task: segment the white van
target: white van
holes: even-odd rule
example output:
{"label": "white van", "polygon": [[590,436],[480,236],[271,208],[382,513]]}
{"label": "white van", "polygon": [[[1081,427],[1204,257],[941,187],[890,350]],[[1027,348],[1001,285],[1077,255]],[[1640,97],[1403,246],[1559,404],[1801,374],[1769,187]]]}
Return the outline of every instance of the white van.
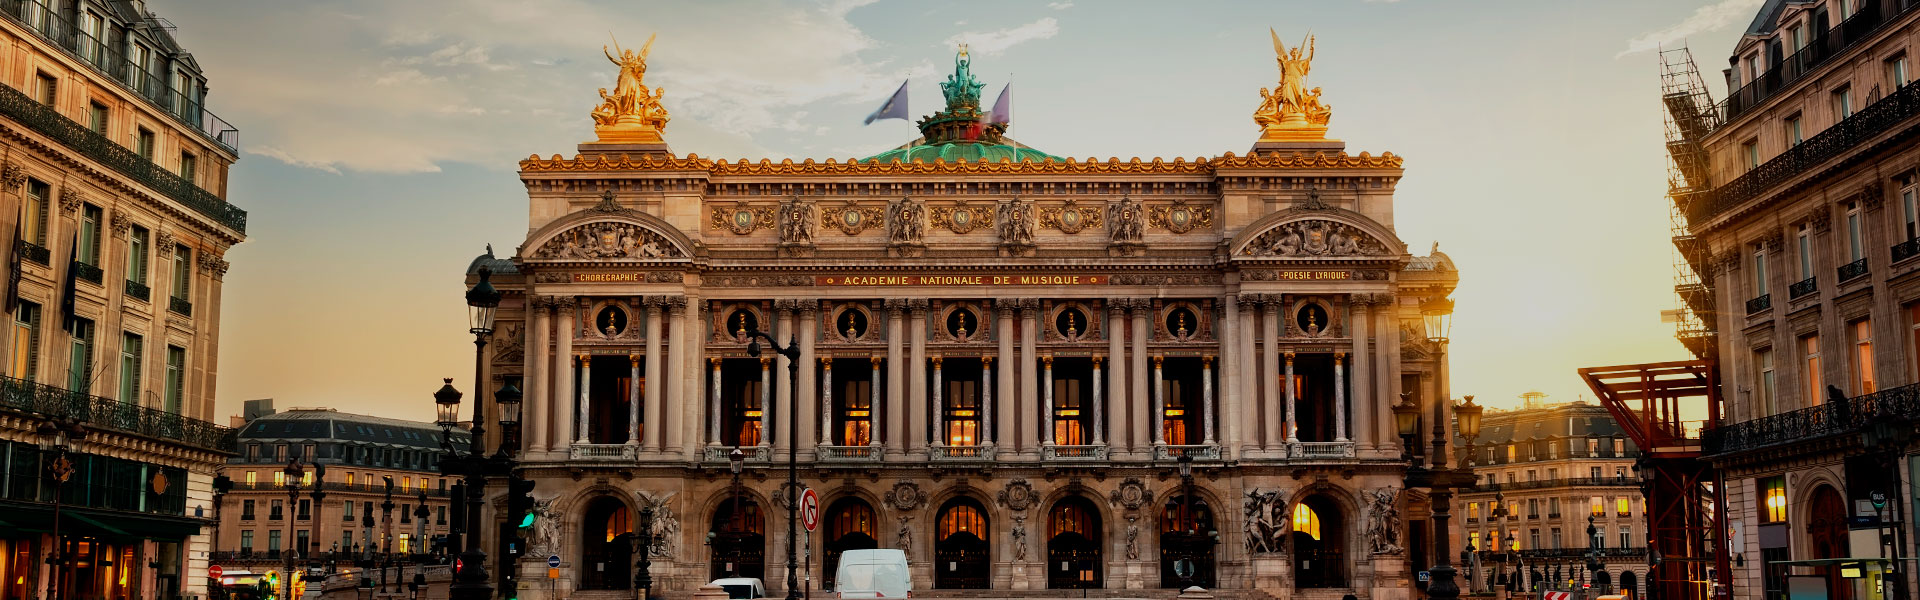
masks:
{"label": "white van", "polygon": [[841,554],[834,582],[838,598],[910,598],[912,585],[906,557],[902,550],[894,549],[847,550]]}

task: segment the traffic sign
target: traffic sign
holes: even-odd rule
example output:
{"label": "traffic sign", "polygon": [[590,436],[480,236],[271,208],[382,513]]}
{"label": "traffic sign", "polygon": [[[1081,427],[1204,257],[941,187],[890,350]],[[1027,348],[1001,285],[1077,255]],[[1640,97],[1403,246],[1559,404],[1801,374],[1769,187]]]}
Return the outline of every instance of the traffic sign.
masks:
{"label": "traffic sign", "polygon": [[1873,490],[1870,495],[1871,501],[1876,510],[1884,507],[1887,503],[1887,497],[1886,493],[1880,490]]}
{"label": "traffic sign", "polygon": [[211,565],[208,569],[208,577],[211,578],[217,579],[223,576],[223,568],[219,565]]}
{"label": "traffic sign", "polygon": [[815,531],[819,523],[819,508],[817,495],[813,489],[809,488],[802,492],[800,503],[800,512],[803,525],[808,532]]}
{"label": "traffic sign", "polygon": [[558,555],[550,555],[546,561],[549,568],[558,568],[562,562]]}

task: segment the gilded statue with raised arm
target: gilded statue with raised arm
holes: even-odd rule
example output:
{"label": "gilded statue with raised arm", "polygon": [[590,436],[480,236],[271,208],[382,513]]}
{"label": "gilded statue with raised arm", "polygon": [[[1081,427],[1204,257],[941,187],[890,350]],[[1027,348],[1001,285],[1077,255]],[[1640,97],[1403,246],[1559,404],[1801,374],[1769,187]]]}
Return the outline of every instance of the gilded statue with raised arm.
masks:
{"label": "gilded statue with raised arm", "polygon": [[603,46],[603,53],[609,61],[620,68],[614,89],[610,94],[603,87],[600,92],[601,102],[590,112],[601,142],[648,143],[661,141],[660,131],[669,120],[668,113],[660,103],[665,88],[649,89],[644,83],[648,54],[657,35],[650,38],[637,53],[630,49],[621,48],[616,39],[611,47]]}
{"label": "gilded statue with raised arm", "polygon": [[1310,33],[1299,46],[1288,48],[1279,38],[1276,31],[1269,29],[1280,77],[1277,85],[1270,93],[1266,88],[1261,89],[1261,102],[1253,116],[1256,123],[1264,129],[1262,140],[1301,140],[1324,139],[1325,130],[1331,115],[1331,107],[1321,103],[1320,89],[1309,86],[1307,81],[1315,54],[1315,39]]}

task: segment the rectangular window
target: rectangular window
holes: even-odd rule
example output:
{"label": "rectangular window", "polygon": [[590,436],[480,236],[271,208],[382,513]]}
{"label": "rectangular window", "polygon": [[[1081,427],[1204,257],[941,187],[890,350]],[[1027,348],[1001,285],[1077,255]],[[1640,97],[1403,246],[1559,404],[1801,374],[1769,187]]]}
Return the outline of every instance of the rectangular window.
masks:
{"label": "rectangular window", "polygon": [[1750,140],[1742,144],[1742,155],[1744,159],[1744,169],[1749,171],[1758,167],[1760,163],[1760,156],[1757,140]]}
{"label": "rectangular window", "polygon": [[1550,497],[1548,500],[1548,509],[1550,517],[1558,517],[1560,514],[1560,497]]}
{"label": "rectangular window", "polygon": [[1758,379],[1755,386],[1756,404],[1759,410],[1759,416],[1770,416],[1778,413],[1775,384],[1776,378],[1772,348],[1763,348],[1755,351],[1755,362]]}
{"label": "rectangular window", "polygon": [[98,64],[102,62],[104,51],[104,23],[102,18],[97,14],[91,11],[79,11],[79,30],[82,35],[76,40],[80,56],[86,61]]}
{"label": "rectangular window", "polygon": [[1606,548],[1606,536],[1608,527],[1604,525],[1596,526],[1592,542],[1593,548],[1601,549]]}
{"label": "rectangular window", "polygon": [[1795,24],[1789,30],[1789,40],[1791,51],[1796,53],[1805,47],[1805,29],[1803,25],[1799,24]]}
{"label": "rectangular window", "polygon": [[55,105],[57,96],[57,81],[54,77],[43,72],[39,72],[36,76],[35,98],[41,103],[50,106]]}
{"label": "rectangular window", "polygon": [[1846,86],[1832,92],[1832,109],[1834,113],[1836,122],[1849,118],[1854,114],[1854,101],[1850,86]]}
{"label": "rectangular window", "polygon": [[[269,520],[280,520],[284,518],[285,511],[284,501],[279,499],[272,499],[269,505]],[[284,473],[275,472],[276,488],[284,481]]]}
{"label": "rectangular window", "polygon": [[106,135],[109,119],[109,109],[104,105],[98,102],[90,102],[89,109],[89,129],[101,135]]}
{"label": "rectangular window", "polygon": [[103,220],[103,211],[100,207],[89,204],[83,204],[81,224],[78,241],[79,245],[76,252],[77,260],[91,266],[99,266],[101,225]]}
{"label": "rectangular window", "polygon": [[1631,524],[1622,524],[1619,533],[1619,543],[1621,548],[1627,548],[1634,547],[1632,528]]}
{"label": "rectangular window", "polygon": [[1604,517],[1605,505],[1601,496],[1592,496],[1590,499],[1590,514],[1595,517]]}
{"label": "rectangular window", "polygon": [[190,299],[191,275],[191,251],[182,245],[176,244],[173,258],[172,273],[172,284],[171,297],[183,300]]}
{"label": "rectangular window", "polygon": [[1886,70],[1890,89],[1897,90],[1903,87],[1909,83],[1907,56],[1903,51],[1886,61]]}
{"label": "rectangular window", "polygon": [[[1593,480],[1599,480],[1602,476],[1601,468],[1597,466],[1590,467],[1589,478]],[[1597,444],[1597,440],[1591,440],[1589,441]]]}
{"label": "rectangular window", "polygon": [[1529,544],[1529,548],[1536,549],[1541,548],[1541,533],[1538,528],[1530,529]]}
{"label": "rectangular window", "polygon": [[73,321],[69,347],[69,356],[68,389],[84,393],[90,392],[92,379],[92,364],[94,337],[94,324],[91,320],[75,317]]}
{"label": "rectangular window", "polygon": [[[284,487],[286,478],[284,472],[277,471],[273,473],[274,479],[274,487],[279,488]],[[280,501],[275,500],[276,505]]]}
{"label": "rectangular window", "polygon": [[346,500],[344,504],[343,521],[351,521],[356,512],[355,509],[356,505],[354,500]]}
{"label": "rectangular window", "polygon": [[144,342],[142,336],[123,332],[119,378],[119,401],[124,404],[140,404],[140,378],[143,368],[143,350]]}
{"label": "rectangular window", "polygon": [[1749,80],[1757,81],[1764,72],[1762,69],[1761,55],[1757,53],[1748,56],[1746,61]]}
{"label": "rectangular window", "polygon": [[150,230],[140,226],[132,226],[129,236],[127,271],[127,280],[137,283],[146,284],[148,280],[148,250],[150,235]]}
{"label": "rectangular window", "polygon": [[29,178],[20,228],[22,240],[42,247],[46,246],[46,223],[51,195],[50,184]]}
{"label": "rectangular window", "polygon": [[1849,324],[1848,328],[1850,333],[1853,350],[1851,357],[1854,389],[1854,394],[1870,394],[1877,390],[1874,373],[1872,332],[1870,319],[1860,319]]}
{"label": "rectangular window", "polygon": [[1838,0],[1837,4],[1839,5],[1840,13],[1840,19],[1844,21],[1851,18],[1854,14],[1856,9],[1855,0]]}
{"label": "rectangular window", "polygon": [[289,549],[290,552],[301,553],[311,552],[309,530],[299,530],[295,532],[295,545]]}
{"label": "rectangular window", "polygon": [[1769,294],[1765,250],[1763,246],[1755,246],[1753,257],[1754,279],[1755,291],[1753,295],[1755,298]]}
{"label": "rectangular window", "polygon": [[1786,493],[1784,476],[1771,477],[1758,479],[1757,484],[1763,503],[1764,510],[1760,512],[1764,518],[1763,523],[1776,523],[1786,521],[1788,512],[1788,502]]}
{"label": "rectangular window", "polygon": [[281,549],[282,537],[282,531],[276,529],[269,531],[268,552],[276,552]]}
{"label": "rectangular window", "polygon": [[1848,257],[1849,262],[1858,261],[1864,257],[1863,225],[1861,212],[1857,203],[1849,203],[1846,215],[1846,222],[1849,252]]}
{"label": "rectangular window", "polygon": [[1803,368],[1802,377],[1806,384],[1804,388],[1806,406],[1812,406],[1822,404],[1824,397],[1824,388],[1822,382],[1818,334],[1811,334],[1798,339],[1803,358],[1802,362]]}
{"label": "rectangular window", "polygon": [[163,408],[166,412],[180,415],[184,396],[184,382],[185,350],[181,347],[169,345],[167,349],[166,366],[166,377],[163,402]]}
{"label": "rectangular window", "polygon": [[8,376],[21,380],[36,381],[36,377],[39,339],[40,306],[35,303],[21,300],[16,307],[13,320],[13,335],[11,341],[13,352],[13,360],[9,363]]}
{"label": "rectangular window", "polygon": [[1631,517],[1631,503],[1630,498],[1624,496],[1616,499],[1616,515],[1620,517]]}
{"label": "rectangular window", "polygon": [[249,471],[245,475],[245,480],[248,487],[254,487],[257,483],[257,472]]}
{"label": "rectangular window", "polygon": [[198,183],[195,177],[197,164],[197,158],[194,154],[187,152],[182,152],[180,157],[179,176],[189,182]]}
{"label": "rectangular window", "polygon": [[1785,133],[1790,147],[1800,145],[1804,140],[1801,115],[1796,114],[1787,118],[1784,124]]}
{"label": "rectangular window", "polygon": [[298,505],[297,520],[311,520],[311,501],[308,499],[300,499]]}
{"label": "rectangular window", "polygon": [[144,94],[151,94],[149,80],[148,69],[152,50],[144,44],[134,43],[129,59],[129,63],[133,68],[129,70],[129,84],[134,86],[139,91]]}
{"label": "rectangular window", "polygon": [[1471,502],[1468,506],[1467,518],[1470,520],[1477,520],[1479,517],[1480,507],[1480,503],[1476,502]]}
{"label": "rectangular window", "polygon": [[1801,281],[1815,277],[1814,269],[1813,252],[1809,227],[1805,224],[1800,224],[1796,236],[1796,252],[1799,271],[1798,275]]}
{"label": "rectangular window", "polygon": [[1550,529],[1551,549],[1561,549],[1563,544],[1562,532],[1560,528],[1556,527]]}
{"label": "rectangular window", "polygon": [[152,161],[155,147],[155,133],[143,127],[137,129],[135,140],[135,152],[143,158]]}
{"label": "rectangular window", "polygon": [[255,519],[256,511],[256,501],[250,499],[242,501],[242,520],[251,520]]}
{"label": "rectangular window", "polygon": [[241,530],[240,544],[242,551],[251,551],[254,545],[255,532],[252,530]]}
{"label": "rectangular window", "polygon": [[1905,240],[1911,240],[1920,239],[1920,194],[1916,194],[1916,188],[1910,185],[1901,191],[1901,202]]}

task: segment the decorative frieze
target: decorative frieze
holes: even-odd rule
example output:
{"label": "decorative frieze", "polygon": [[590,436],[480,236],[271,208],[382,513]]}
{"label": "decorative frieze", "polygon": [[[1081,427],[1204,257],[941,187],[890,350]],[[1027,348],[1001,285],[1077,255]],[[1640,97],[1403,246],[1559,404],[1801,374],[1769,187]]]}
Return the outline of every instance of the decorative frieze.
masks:
{"label": "decorative frieze", "polygon": [[711,207],[710,212],[711,227],[715,229],[727,230],[737,235],[750,234],[761,228],[773,228],[775,224],[775,210],[771,207],[754,207],[743,201],[739,201],[732,207]]}
{"label": "decorative frieze", "polygon": [[942,206],[934,207],[930,210],[932,225],[945,228],[953,233],[964,235],[993,224],[994,216],[993,211],[984,206],[971,206],[964,200],[959,200],[952,206]]}
{"label": "decorative frieze", "polygon": [[1041,208],[1038,212],[1040,227],[1057,230],[1067,234],[1076,234],[1089,227],[1104,227],[1104,218],[1101,210],[1091,207],[1080,207],[1075,199],[1068,198],[1062,206]]}
{"label": "decorative frieze", "polygon": [[886,217],[885,212],[877,207],[862,207],[850,199],[841,206],[824,211],[820,216],[821,226],[831,226],[840,230],[846,235],[851,236],[858,235],[865,231],[868,227],[883,224]]}
{"label": "decorative frieze", "polygon": [[1198,228],[1209,229],[1213,227],[1214,209],[1210,206],[1189,205],[1185,200],[1177,199],[1172,204],[1149,207],[1147,214],[1147,221],[1149,226],[1166,230],[1175,234],[1185,234]]}

